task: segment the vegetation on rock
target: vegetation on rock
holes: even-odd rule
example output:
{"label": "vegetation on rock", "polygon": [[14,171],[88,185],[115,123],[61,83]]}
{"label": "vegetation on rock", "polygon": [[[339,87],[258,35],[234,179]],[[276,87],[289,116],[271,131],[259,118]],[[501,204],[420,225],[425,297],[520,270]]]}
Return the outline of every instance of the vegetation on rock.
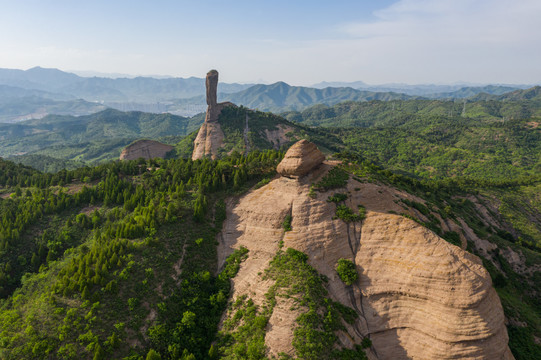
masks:
{"label": "vegetation on rock", "polygon": [[358,278],[358,276],[355,264],[351,260],[345,259],[339,259],[337,265],[336,270],[341,280],[347,285],[352,285]]}

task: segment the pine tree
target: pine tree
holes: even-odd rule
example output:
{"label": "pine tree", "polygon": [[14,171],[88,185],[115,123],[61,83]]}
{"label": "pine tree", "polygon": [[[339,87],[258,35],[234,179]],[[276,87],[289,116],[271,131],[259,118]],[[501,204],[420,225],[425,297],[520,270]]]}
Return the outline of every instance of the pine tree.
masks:
{"label": "pine tree", "polygon": [[85,286],[81,295],[81,298],[84,299],[89,299],[89,295],[90,295],[89,293],[88,286]]}
{"label": "pine tree", "polygon": [[98,343],[95,347],[93,360],[102,360],[104,357],[104,353],[100,345]]}
{"label": "pine tree", "polygon": [[147,352],[146,360],[161,360],[161,358],[160,354],[155,351],[154,349],[150,349],[148,353]]}

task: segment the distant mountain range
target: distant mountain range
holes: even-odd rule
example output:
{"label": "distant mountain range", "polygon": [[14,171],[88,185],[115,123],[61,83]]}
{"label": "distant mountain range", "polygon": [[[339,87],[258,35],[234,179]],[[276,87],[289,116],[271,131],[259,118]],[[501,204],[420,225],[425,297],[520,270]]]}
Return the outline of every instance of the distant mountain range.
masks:
{"label": "distant mountain range", "polygon": [[321,104],[332,105],[346,101],[360,101],[381,100],[381,101],[414,99],[416,97],[403,94],[391,92],[378,92],[357,90],[350,87],[328,87],[323,89],[295,86],[291,86],[283,82],[279,82],[271,85],[255,85],[245,90],[236,93],[223,95],[223,100],[230,101],[236,104],[265,111],[280,112],[291,110],[300,110],[316,104]]}
{"label": "distant mountain range", "polygon": [[[205,93],[205,79],[192,77],[186,79],[182,78],[156,78],[146,77],[124,78],[83,77],[56,69],[49,69],[36,67],[28,70],[0,69],[0,122],[12,122],[24,120],[30,118],[39,118],[51,113],[62,114],[84,115],[103,110],[106,107],[113,107],[122,110],[138,110],[162,112],[170,111],[165,106],[175,99],[193,97]],[[238,92],[251,86],[251,84],[237,84],[219,83],[219,90],[224,93]],[[73,106],[70,102],[76,102],[80,103],[81,99],[95,105],[87,104],[87,111],[82,112],[70,112]],[[201,111],[198,107],[191,106],[181,112],[192,115]],[[50,100],[68,102],[53,105]]]}
{"label": "distant mountain range", "polygon": [[492,94],[484,92],[470,98],[473,101],[519,101],[530,100],[537,103],[541,104],[541,86],[536,86],[531,88],[509,92],[502,94]]}
{"label": "distant mountain range", "polygon": [[448,98],[464,98],[472,96],[482,92],[499,95],[511,91],[519,89],[525,89],[531,87],[531,85],[472,85],[464,84],[446,85],[424,84],[417,85],[399,84],[369,85],[361,81],[353,82],[322,82],[310,86],[315,88],[336,87],[351,87],[358,90],[381,92],[395,92],[415,96],[420,96],[433,99]]}
{"label": "distant mountain range", "polygon": [[[76,98],[82,98],[88,101],[108,102],[113,101],[124,101],[151,102],[192,97],[205,92],[205,79],[193,77],[187,78],[156,78],[146,77],[124,78],[83,77],[56,69],[49,69],[36,67],[25,71],[12,69],[0,69],[0,84],[27,89],[40,90],[55,93],[66,94]],[[220,83],[219,90],[225,93],[238,92],[251,86],[251,84],[236,84]]]}
{"label": "distant mountain range", "polygon": [[[168,112],[177,115],[192,116],[206,110],[204,79],[193,77],[187,78],[147,77],[123,78],[85,77],[55,69],[36,67],[28,70],[0,69],[0,122],[7,123],[42,117],[48,114],[86,115],[100,111],[108,107],[124,111],[139,111],[159,113]],[[497,96],[523,88],[523,85],[511,86],[496,85],[478,86],[448,85],[417,85],[391,84],[379,86],[370,86],[361,81],[347,83],[343,82],[322,82],[311,87],[293,86],[280,82],[268,85],[256,84],[219,83],[219,101],[230,101],[250,108],[273,112],[300,111],[317,104],[323,104],[331,106],[344,101],[403,100],[424,98],[429,99],[459,99],[477,96]]]}

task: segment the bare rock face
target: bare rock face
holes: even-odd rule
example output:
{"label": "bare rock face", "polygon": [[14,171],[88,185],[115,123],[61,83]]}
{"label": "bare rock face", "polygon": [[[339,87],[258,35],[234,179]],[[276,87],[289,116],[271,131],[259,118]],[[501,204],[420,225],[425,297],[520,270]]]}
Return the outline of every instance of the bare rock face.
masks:
{"label": "bare rock face", "polygon": [[130,145],[123,150],[120,156],[120,160],[134,160],[140,158],[148,159],[157,158],[164,158],[166,154],[170,151],[175,147],[168,145],[155,141],[151,140],[139,140]]}
{"label": "bare rock face", "polygon": [[325,158],[324,154],[318,149],[316,145],[304,139],[294,144],[286,153],[283,159],[277,167],[277,171],[280,175],[288,177],[300,177],[307,174],[310,171],[322,163]]}
{"label": "bare rock face", "polygon": [[207,104],[208,106],[212,106],[217,104],[217,94],[218,76],[218,72],[215,70],[211,70],[207,73],[206,78],[206,98]]}
{"label": "bare rock face", "polygon": [[218,74],[217,70],[211,70],[207,73],[206,80],[206,99],[208,107],[206,113],[205,122],[216,122],[223,108],[227,106],[235,106],[232,102],[227,102],[217,103],[217,96]]}
{"label": "bare rock face", "polygon": [[194,150],[192,156],[192,160],[200,159],[205,157],[209,157],[212,159],[216,159],[218,152],[218,150],[223,144],[224,135],[220,125],[218,122],[206,122],[202,124],[202,125],[194,142]]}
{"label": "bare rock face", "polygon": [[[265,294],[273,284],[261,276],[278,250],[282,240],[284,248],[291,247],[308,254],[310,265],[329,279],[327,287],[331,298],[355,310],[358,316],[356,323],[346,325],[346,330],[339,335],[340,346],[349,347],[360,343],[363,337],[369,337],[374,345],[366,352],[370,359],[514,359],[510,351],[502,306],[489,277],[479,258],[447,242],[423,226],[405,217],[387,213],[385,209],[393,208],[397,196],[411,196],[381,184],[361,183],[351,178],[345,188],[316,194],[315,198],[308,196],[311,183],[318,181],[331,166],[327,162],[300,179],[292,179],[282,176],[236,200],[227,202],[227,218],[220,236],[219,255],[219,266],[223,266],[226,256],[235,249],[243,246],[249,249],[248,257],[233,280],[232,301],[243,295],[249,296],[259,307],[265,304]],[[268,357],[277,356],[281,352],[295,357],[292,341],[297,317],[308,310],[289,303],[290,299],[277,297],[277,302],[266,329],[265,345],[269,348]],[[367,210],[367,218],[361,223],[347,223],[335,218],[336,205],[325,200],[336,192],[348,193],[346,205],[354,210],[361,203]],[[338,277],[335,267],[340,258],[351,259],[356,265],[359,278],[352,286],[346,286]],[[292,231],[284,232],[281,225],[287,214],[292,216]]]}

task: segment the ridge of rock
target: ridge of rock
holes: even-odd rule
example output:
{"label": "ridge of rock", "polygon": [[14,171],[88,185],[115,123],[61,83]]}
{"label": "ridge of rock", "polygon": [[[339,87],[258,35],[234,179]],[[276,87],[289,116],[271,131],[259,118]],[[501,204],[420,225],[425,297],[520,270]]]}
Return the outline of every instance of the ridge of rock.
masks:
{"label": "ridge of rock", "polygon": [[[297,249],[308,255],[310,265],[329,279],[328,290],[332,299],[356,310],[359,319],[339,335],[340,346],[351,347],[361,342],[363,337],[369,337],[374,345],[367,353],[369,359],[514,359],[509,349],[503,309],[490,277],[479,258],[447,242],[428,229],[405,217],[385,212],[394,208],[396,198],[411,196],[384,184],[360,183],[352,179],[339,191],[348,193],[346,204],[351,209],[363,204],[367,211],[365,220],[361,223],[346,223],[335,217],[336,205],[325,200],[337,191],[317,192],[315,198],[308,195],[311,183],[318,181],[331,166],[326,162],[303,178],[293,180],[283,176],[275,179],[268,184],[241,197],[227,202],[227,217],[222,230],[218,252],[220,266],[234,249],[245,247],[250,251],[233,282],[231,302],[246,294],[259,307],[267,301],[265,295],[273,284],[261,276],[280,247]],[[284,353],[295,357],[295,350],[292,343],[297,316],[309,310],[289,305],[287,299],[277,298],[276,309],[270,316],[265,339],[269,357]],[[351,259],[356,265],[359,278],[352,286],[346,286],[339,278],[335,269],[340,258]],[[282,223],[287,215],[291,216],[291,231],[283,232]]]}
{"label": "ridge of rock", "polygon": [[119,159],[122,160],[134,160],[139,158],[143,158],[147,160],[154,158],[164,158],[166,154],[170,151],[174,149],[174,147],[170,145],[164,144],[157,141],[151,140],[139,140],[129,145],[123,149]]}
{"label": "ridge of rock", "polygon": [[315,144],[304,139],[302,139],[290,147],[283,159],[277,166],[277,171],[280,175],[288,177],[300,177],[305,175],[324,161],[326,156],[319,150]]}

